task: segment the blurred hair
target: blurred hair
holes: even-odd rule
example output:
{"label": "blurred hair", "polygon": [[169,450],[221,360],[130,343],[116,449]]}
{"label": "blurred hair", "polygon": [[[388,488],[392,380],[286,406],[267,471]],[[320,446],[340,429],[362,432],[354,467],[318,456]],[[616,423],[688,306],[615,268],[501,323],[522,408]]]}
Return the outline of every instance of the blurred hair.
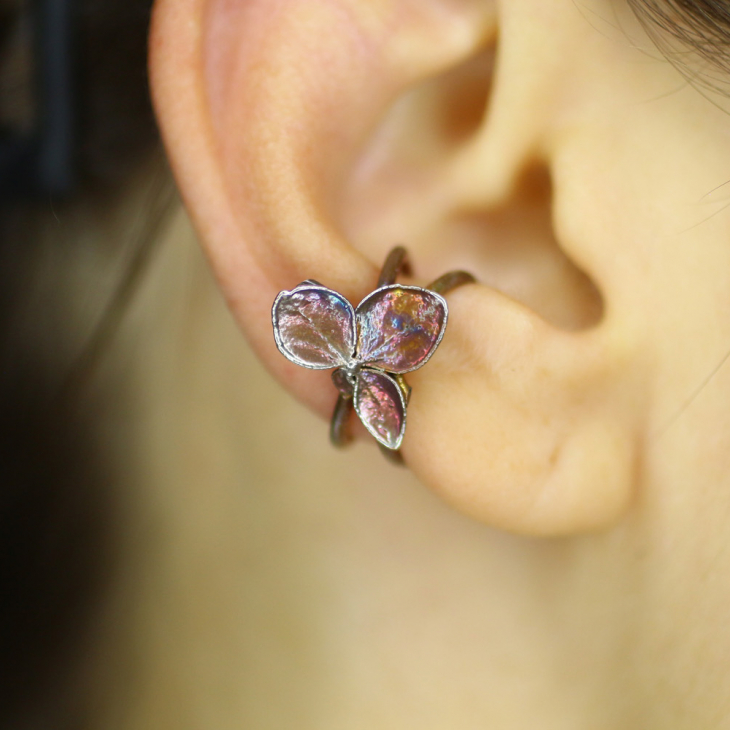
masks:
{"label": "blurred hair", "polygon": [[[76,728],[85,726],[83,663],[96,608],[101,604],[114,564],[114,483],[117,478],[105,420],[104,396],[82,387],[142,273],[154,246],[155,232],[173,205],[174,189],[162,158],[146,80],[146,50],[151,0],[81,0],[74,16],[78,103],[77,189],[67,199],[9,200],[0,201],[0,586],[0,727]],[[0,94],[4,111],[27,106],[30,57],[17,54],[16,35],[25,32],[21,13],[29,4],[4,2],[0,8]],[[120,217],[114,210],[132,181],[140,181],[145,193],[144,207]]]}
{"label": "blurred hair", "polygon": [[[678,69],[681,73],[695,84],[721,91],[725,94],[729,94],[730,72],[730,2],[726,0],[628,0],[630,5],[659,49]],[[693,62],[693,57],[701,62],[699,66]]]}

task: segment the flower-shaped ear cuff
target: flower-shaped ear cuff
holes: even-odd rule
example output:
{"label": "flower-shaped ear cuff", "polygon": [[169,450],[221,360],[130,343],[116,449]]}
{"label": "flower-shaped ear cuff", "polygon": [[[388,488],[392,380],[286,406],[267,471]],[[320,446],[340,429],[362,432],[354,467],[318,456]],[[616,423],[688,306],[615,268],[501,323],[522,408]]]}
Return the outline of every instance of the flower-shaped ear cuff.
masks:
{"label": "flower-shaped ear cuff", "polygon": [[407,407],[411,390],[402,375],[422,367],[430,358],[443,338],[448,319],[448,306],[442,295],[459,285],[476,281],[470,274],[460,271],[447,273],[425,288],[396,284],[397,275],[409,269],[404,247],[396,247],[388,255],[380,276],[377,289],[365,297],[356,308],[340,294],[312,280],[304,281],[292,290],[280,292],[273,305],[272,314],[275,341],[280,351],[291,361],[306,368],[321,369],[337,368],[331,375],[340,395],[333,414],[330,432],[332,442],[339,447],[351,441],[347,426],[353,407],[363,424],[389,457],[400,460],[399,449],[405,433]]}

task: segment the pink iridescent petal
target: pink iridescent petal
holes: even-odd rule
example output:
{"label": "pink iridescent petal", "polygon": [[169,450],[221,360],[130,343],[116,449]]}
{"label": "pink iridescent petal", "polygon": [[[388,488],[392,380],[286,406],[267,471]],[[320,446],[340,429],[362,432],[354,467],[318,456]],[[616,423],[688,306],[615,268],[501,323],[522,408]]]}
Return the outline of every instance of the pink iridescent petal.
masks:
{"label": "pink iridescent petal", "polygon": [[447,304],[439,294],[416,287],[393,285],[378,289],[363,300],[357,308],[356,313],[358,332],[357,357],[360,362],[395,373],[405,373],[421,367],[429,358],[441,340],[447,319]]}
{"label": "pink iridescent petal", "polygon": [[296,364],[315,369],[323,369],[342,366],[350,362],[353,356],[355,341],[354,314],[352,306],[342,295],[319,285],[304,283],[292,290],[281,292],[274,302],[272,316],[276,343],[282,353]]}
{"label": "pink iridescent petal", "polygon": [[385,373],[363,368],[358,374],[354,398],[355,410],[368,431],[383,445],[391,449],[399,449],[404,434],[406,421],[406,406],[404,396],[397,382]]}

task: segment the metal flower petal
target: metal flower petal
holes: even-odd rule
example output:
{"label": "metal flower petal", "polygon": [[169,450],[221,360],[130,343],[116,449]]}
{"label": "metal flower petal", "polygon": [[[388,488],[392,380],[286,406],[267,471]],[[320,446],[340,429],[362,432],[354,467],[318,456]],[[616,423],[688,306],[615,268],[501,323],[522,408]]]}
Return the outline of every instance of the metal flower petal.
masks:
{"label": "metal flower petal", "polygon": [[311,369],[328,369],[352,364],[355,347],[355,317],[353,307],[345,297],[332,290],[312,282],[304,282],[291,291],[281,291],[273,304],[272,315],[275,340],[279,349],[288,359],[297,364]]}
{"label": "metal flower petal", "polygon": [[357,332],[357,358],[359,362],[398,374],[406,373],[421,367],[431,356],[442,339],[448,316],[448,309],[445,299],[435,292],[418,287],[395,284],[379,288],[365,298],[356,308]]}
{"label": "metal flower petal", "polygon": [[396,380],[387,374],[379,371],[363,368],[358,374],[355,387],[354,398],[355,410],[364,425],[374,438],[387,448],[394,450],[400,447],[406,427],[406,400],[405,395]]}

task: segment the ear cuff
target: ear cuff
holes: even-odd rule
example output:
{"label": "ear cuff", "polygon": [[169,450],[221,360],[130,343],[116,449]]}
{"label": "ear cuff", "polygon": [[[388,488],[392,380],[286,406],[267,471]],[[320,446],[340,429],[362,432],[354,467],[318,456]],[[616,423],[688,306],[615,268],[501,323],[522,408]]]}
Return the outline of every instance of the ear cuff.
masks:
{"label": "ear cuff", "polygon": [[390,460],[402,463],[400,448],[405,433],[407,409],[411,391],[403,375],[423,366],[434,353],[443,338],[448,319],[448,306],[443,295],[456,287],[476,281],[471,274],[461,271],[448,272],[425,288],[398,284],[396,280],[401,273],[411,273],[406,250],[400,246],[392,249],[385,260],[376,289],[355,308],[340,294],[312,280],[304,281],[292,290],[279,292],[272,309],[272,320],[276,344],[283,355],[296,364],[312,369],[335,369],[331,377],[339,392],[330,427],[330,439],[335,446],[341,447],[353,440],[348,427],[353,410]]}

